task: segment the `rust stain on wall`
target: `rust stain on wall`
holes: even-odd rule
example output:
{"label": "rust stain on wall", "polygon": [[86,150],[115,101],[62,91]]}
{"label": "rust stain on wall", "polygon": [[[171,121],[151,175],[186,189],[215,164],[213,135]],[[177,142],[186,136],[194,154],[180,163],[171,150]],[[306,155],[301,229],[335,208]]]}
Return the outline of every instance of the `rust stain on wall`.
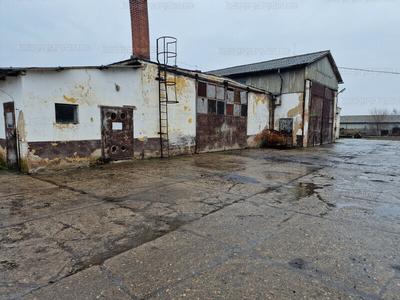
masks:
{"label": "rust stain on wall", "polygon": [[287,114],[288,118],[293,118],[300,114],[301,115],[302,115],[303,105],[303,95],[302,93],[299,97],[299,104],[294,108],[290,110],[289,110]]}
{"label": "rust stain on wall", "polygon": [[253,106],[253,114],[257,114],[255,112],[256,107],[260,104],[260,102],[263,104],[265,104],[265,99],[263,97],[259,97],[254,101]]}
{"label": "rust stain on wall", "polygon": [[32,173],[47,169],[59,169],[72,168],[84,165],[86,166],[95,161],[101,157],[101,141],[72,141],[70,142],[34,142],[28,143],[29,150],[27,162],[27,171]]}
{"label": "rust stain on wall", "polygon": [[75,104],[75,103],[79,100],[73,97],[69,98],[64,95],[63,94],[63,98],[67,101]]}

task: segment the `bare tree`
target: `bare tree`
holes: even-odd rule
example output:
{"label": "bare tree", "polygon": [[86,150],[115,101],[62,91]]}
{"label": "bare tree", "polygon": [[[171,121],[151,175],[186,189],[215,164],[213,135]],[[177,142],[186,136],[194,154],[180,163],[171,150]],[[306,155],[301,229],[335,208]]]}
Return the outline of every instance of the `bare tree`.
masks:
{"label": "bare tree", "polygon": [[391,115],[399,115],[399,111],[398,110],[394,108],[392,112],[391,111]]}
{"label": "bare tree", "polygon": [[383,126],[385,121],[387,120],[389,113],[387,109],[379,109],[375,108],[370,110],[370,117],[371,123],[374,128],[378,134],[379,136],[380,130],[381,130]]}

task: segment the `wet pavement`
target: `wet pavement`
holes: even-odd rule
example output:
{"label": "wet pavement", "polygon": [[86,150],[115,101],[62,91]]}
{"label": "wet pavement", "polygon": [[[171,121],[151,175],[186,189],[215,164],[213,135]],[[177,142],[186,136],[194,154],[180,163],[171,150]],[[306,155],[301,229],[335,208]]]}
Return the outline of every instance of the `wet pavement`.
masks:
{"label": "wet pavement", "polygon": [[168,159],[117,163],[84,169],[56,172],[32,176],[0,171],[0,299],[285,299],[400,299],[400,141],[386,140],[341,140],[335,144],[309,149],[277,150],[256,149],[177,157]]}

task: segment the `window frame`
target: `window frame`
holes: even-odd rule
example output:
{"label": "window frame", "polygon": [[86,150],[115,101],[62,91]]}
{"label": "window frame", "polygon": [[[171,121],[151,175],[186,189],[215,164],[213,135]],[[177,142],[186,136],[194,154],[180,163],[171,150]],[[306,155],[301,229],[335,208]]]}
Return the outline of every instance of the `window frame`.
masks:
{"label": "window frame", "polygon": [[[56,103],[55,104],[55,123],[58,124],[79,124],[79,117],[78,106],[80,105],[74,104]],[[67,121],[59,117],[60,112],[58,110],[63,107],[66,107],[73,108],[73,120],[71,121]]]}

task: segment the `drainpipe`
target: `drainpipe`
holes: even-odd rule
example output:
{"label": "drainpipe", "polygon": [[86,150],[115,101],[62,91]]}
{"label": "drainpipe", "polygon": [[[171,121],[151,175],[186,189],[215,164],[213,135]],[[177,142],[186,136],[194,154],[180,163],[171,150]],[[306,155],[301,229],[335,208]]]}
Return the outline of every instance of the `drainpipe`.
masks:
{"label": "drainpipe", "polygon": [[281,81],[280,90],[280,95],[279,93],[280,98],[280,102],[281,102],[281,98],[283,89],[283,76],[281,74],[280,69],[278,69],[278,74],[280,77]]}
{"label": "drainpipe", "polygon": [[281,100],[283,88],[283,77],[281,74],[280,69],[278,69],[278,74],[281,80],[280,89],[279,93],[272,93],[272,100],[270,106],[270,129],[274,130],[275,125],[275,113],[276,105],[277,107],[276,101],[278,98],[279,96],[279,103],[278,105],[281,105]]}

